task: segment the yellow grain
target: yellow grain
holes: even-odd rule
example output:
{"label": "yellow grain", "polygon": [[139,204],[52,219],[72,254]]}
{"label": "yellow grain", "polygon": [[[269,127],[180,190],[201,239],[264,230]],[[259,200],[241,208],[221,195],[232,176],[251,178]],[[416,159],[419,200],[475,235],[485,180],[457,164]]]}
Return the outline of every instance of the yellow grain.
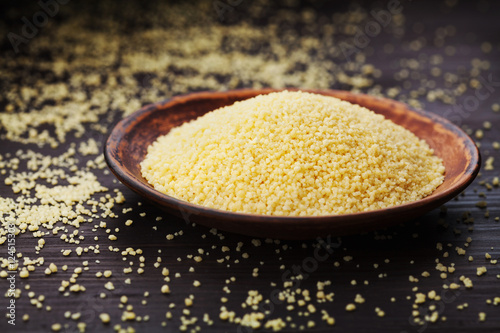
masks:
{"label": "yellow grain", "polygon": [[194,121],[184,124],[161,137],[149,147],[147,156],[140,166],[143,176],[159,191],[192,203],[223,210],[268,215],[293,216],[307,216],[341,214],[373,210],[415,201],[432,193],[443,181],[444,166],[428,145],[406,129],[365,108],[331,97],[301,92],[284,91],[255,97],[208,113]]}

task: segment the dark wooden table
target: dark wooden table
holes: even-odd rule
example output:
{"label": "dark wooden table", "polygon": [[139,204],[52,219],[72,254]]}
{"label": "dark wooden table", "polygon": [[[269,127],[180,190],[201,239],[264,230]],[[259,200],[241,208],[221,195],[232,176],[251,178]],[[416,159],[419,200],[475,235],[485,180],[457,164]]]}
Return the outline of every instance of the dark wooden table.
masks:
{"label": "dark wooden table", "polygon": [[[0,124],[2,162],[11,160],[20,149],[58,157],[75,144],[76,169],[83,170],[98,154],[83,155],[77,147],[93,138],[101,150],[108,131],[126,113],[145,104],[190,91],[259,86],[288,86],[345,89],[389,96],[442,115],[474,133],[482,128],[485,136],[478,140],[483,160],[494,157],[495,170],[485,170],[463,194],[445,205],[446,211],[437,209],[418,219],[387,230],[342,237],[323,238],[331,242],[331,253],[315,250],[319,240],[295,241],[270,241],[210,230],[164,213],[118,183],[105,167],[88,169],[108,191],[92,194],[96,201],[118,188],[126,200],[112,209],[118,217],[104,217],[81,223],[78,229],[59,221],[53,225],[68,229],[56,235],[43,227],[45,246],[37,253],[38,240],[30,230],[16,236],[16,251],[22,255],[14,284],[22,293],[15,303],[16,326],[9,325],[7,318],[0,321],[0,332],[47,332],[58,322],[63,332],[78,332],[77,323],[85,323],[88,332],[113,331],[115,325],[140,332],[179,331],[182,317],[198,319],[186,328],[210,332],[249,332],[253,329],[219,319],[221,305],[239,316],[268,309],[263,324],[269,319],[282,318],[287,324],[283,331],[402,332],[500,332],[500,305],[491,305],[500,294],[500,265],[490,262],[500,258],[500,197],[499,187],[486,188],[499,173],[500,153],[492,144],[500,139],[500,113],[491,110],[500,102],[500,3],[496,1],[402,1],[393,8],[394,1],[364,2],[291,1],[269,2],[234,1],[117,3],[95,1],[54,5],[46,10],[35,3],[5,2],[0,29],[2,33]],[[78,135],[78,125],[68,130],[65,141],[52,149],[49,144],[23,143],[5,136],[22,125],[5,115],[39,114],[20,135],[26,138],[31,127],[54,134],[54,122],[48,118],[59,107],[65,124],[80,123],[86,131]],[[21,157],[18,170],[3,164],[0,187],[2,199],[27,197],[3,182],[9,175],[28,170],[26,159]],[[58,291],[62,280],[69,280],[77,267],[83,267],[86,260],[88,269],[78,275],[77,281],[86,291],[67,293]],[[297,292],[309,289],[313,313],[297,303],[304,296],[295,295],[296,302],[282,301],[277,295]],[[45,258],[26,279],[19,277],[24,258]],[[255,70],[253,80],[251,58],[292,67]],[[121,296],[126,295],[137,319],[122,321]],[[259,308],[242,307],[252,289],[263,296]],[[59,238],[76,230],[85,238],[78,245],[65,242]],[[170,294],[161,294],[163,266],[170,270]],[[415,305],[416,294],[433,291],[440,297]],[[388,20],[388,26],[378,32],[372,10]],[[18,220],[17,210],[4,207],[2,233],[5,237],[8,212]],[[41,25],[34,34],[22,35],[26,21]],[[76,247],[99,247],[100,254],[91,250],[77,256]],[[43,273],[50,263],[56,263],[59,272],[49,275]],[[334,297],[325,301],[317,297],[318,287]],[[142,249],[142,254],[121,256],[127,248]],[[331,327],[322,318],[324,309],[336,322]],[[439,264],[456,269],[442,278]],[[9,258],[6,241],[0,247],[0,258]],[[339,45],[343,42],[352,52],[347,60]],[[470,278],[474,287],[466,289],[459,277]],[[283,41],[283,52],[272,51],[277,39]],[[99,314],[109,313],[110,324],[100,323]],[[96,277],[96,272],[112,271],[112,277]],[[249,54],[241,63],[230,54]],[[477,277],[477,267],[487,267],[487,273]],[[363,304],[353,302],[358,293],[366,300]],[[184,301],[193,294],[193,306],[186,307]],[[356,311],[345,311],[348,303],[356,303]],[[9,290],[7,279],[1,279],[2,291]],[[309,71],[312,67],[319,68],[329,60],[328,66],[317,72]],[[454,100],[450,99],[456,89],[465,89]],[[5,297],[0,305],[5,310],[11,298]],[[225,65],[234,69],[233,75],[221,70]],[[478,201],[487,201],[487,208],[476,207]],[[113,282],[114,290],[104,288],[107,281]],[[485,120],[491,122],[491,130],[483,128]],[[73,249],[68,257],[60,249]],[[124,274],[126,267],[132,267],[133,273]],[[109,240],[107,230],[118,238]],[[136,271],[144,260],[143,273]],[[355,33],[366,28],[364,37]],[[386,314],[379,318],[376,307]],[[167,310],[172,312],[172,319],[166,319]],[[456,282],[459,289],[446,288]],[[212,323],[202,320],[206,313]],[[35,307],[39,296],[42,308]],[[107,228],[97,227],[102,220]],[[193,256],[204,258],[196,263]]]}

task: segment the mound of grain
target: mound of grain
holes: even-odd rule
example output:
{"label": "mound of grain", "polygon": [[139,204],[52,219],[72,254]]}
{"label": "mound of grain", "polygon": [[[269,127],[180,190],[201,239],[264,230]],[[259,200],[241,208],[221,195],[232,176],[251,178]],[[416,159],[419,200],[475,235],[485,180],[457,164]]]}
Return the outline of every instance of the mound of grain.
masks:
{"label": "mound of grain", "polygon": [[426,143],[404,128],[365,108],[331,97],[308,93],[284,91],[255,97],[211,112],[193,121],[182,125],[161,137],[149,147],[147,156],[141,164],[142,174],[154,188],[169,195],[198,205],[230,211],[269,215],[302,216],[341,214],[373,210],[415,201],[432,193],[443,181],[444,166]]}

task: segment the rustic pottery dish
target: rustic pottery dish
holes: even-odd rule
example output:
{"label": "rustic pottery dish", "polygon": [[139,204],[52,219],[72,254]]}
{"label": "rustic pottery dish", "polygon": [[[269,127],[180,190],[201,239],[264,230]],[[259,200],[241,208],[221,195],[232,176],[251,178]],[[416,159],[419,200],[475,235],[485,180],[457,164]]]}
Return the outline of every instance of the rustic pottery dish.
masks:
{"label": "rustic pottery dish", "polygon": [[146,106],[118,123],[110,134],[105,147],[105,158],[111,170],[120,181],[140,195],[145,197],[168,211],[189,221],[223,230],[247,235],[287,239],[306,239],[331,234],[335,236],[369,231],[400,223],[419,216],[443,204],[453,198],[466,188],[474,179],[479,171],[480,157],[478,150],[471,138],[460,129],[445,119],[428,112],[410,110],[406,104],[383,98],[334,90],[306,90],[310,92],[336,97],[366,107],[404,127],[426,142],[444,162],[445,170],[445,181],[430,195],[418,201],[383,209],[359,213],[313,217],[282,217],[235,213],[198,206],[172,197],[155,190],[141,175],[140,164],[146,155],[148,146],[160,136],[166,134],[174,127],[198,117],[214,109],[262,94],[270,93],[279,90],[271,89],[252,90],[248,89],[223,92],[203,92],[180,96],[158,103]]}

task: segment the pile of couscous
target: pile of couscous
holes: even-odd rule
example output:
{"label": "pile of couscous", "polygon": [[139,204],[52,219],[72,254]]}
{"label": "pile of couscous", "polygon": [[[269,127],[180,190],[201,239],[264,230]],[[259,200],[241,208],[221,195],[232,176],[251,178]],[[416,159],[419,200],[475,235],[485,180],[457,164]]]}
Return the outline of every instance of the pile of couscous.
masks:
{"label": "pile of couscous", "polygon": [[444,167],[442,161],[425,142],[406,129],[363,107],[335,98],[311,93],[283,91],[259,96],[210,112],[195,120],[175,128],[152,144],[141,166],[142,174],[158,191],[195,204],[218,209],[246,213],[283,216],[311,216],[352,213],[384,208],[417,200],[430,194],[443,182]]}

